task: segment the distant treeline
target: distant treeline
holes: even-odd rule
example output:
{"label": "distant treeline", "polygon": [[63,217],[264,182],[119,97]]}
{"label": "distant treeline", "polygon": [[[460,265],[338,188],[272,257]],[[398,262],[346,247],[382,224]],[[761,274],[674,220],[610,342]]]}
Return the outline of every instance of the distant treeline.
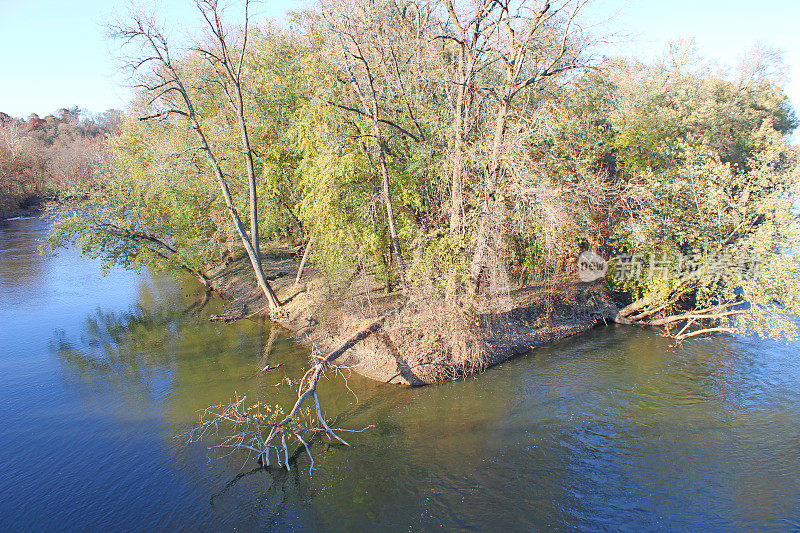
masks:
{"label": "distant treeline", "polygon": [[121,120],[121,111],[111,109],[99,114],[92,114],[77,107],[59,109],[56,114],[41,118],[36,114],[29,115],[27,119],[22,119],[0,112],[0,217],[8,216],[18,210],[30,207],[44,199],[82,187],[95,178],[103,145],[107,135],[115,131]]}

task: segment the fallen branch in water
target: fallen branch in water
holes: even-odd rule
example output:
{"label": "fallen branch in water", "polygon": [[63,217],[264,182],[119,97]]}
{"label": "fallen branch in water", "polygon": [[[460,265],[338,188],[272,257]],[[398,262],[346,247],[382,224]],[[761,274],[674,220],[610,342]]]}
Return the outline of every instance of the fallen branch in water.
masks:
{"label": "fallen branch in water", "polygon": [[230,308],[225,310],[222,314],[216,315],[211,315],[208,320],[211,321],[219,321],[227,323],[242,319],[245,315],[245,307],[239,307],[237,308]]}
{"label": "fallen branch in water", "polygon": [[[325,357],[314,357],[315,362],[299,381],[298,399],[285,417],[282,407],[257,403],[246,407],[246,396],[237,397],[230,403],[224,403],[206,408],[200,415],[200,424],[181,436],[193,443],[211,432],[218,432],[220,425],[227,426],[231,433],[210,449],[229,449],[231,454],[237,450],[247,450],[249,458],[253,456],[264,466],[270,466],[270,452],[274,451],[278,466],[290,469],[289,458],[289,445],[293,440],[304,448],[311,461],[309,474],[314,467],[314,460],[309,447],[310,438],[317,434],[324,434],[345,445],[350,446],[337,432],[360,432],[372,426],[357,430],[331,428],[323,415],[317,392],[319,380],[338,358],[355,345],[380,329],[386,319],[382,317],[361,330],[337,349]],[[313,398],[314,411],[303,403]]]}
{"label": "fallen branch in water", "polygon": [[[638,315],[632,316],[629,311],[627,316],[623,314],[625,310],[619,312],[614,320],[621,324],[659,327],[663,327],[666,333],[678,341],[711,333],[736,333],[731,321],[735,317],[749,312],[742,300],[735,300],[704,308],[700,308],[668,315],[658,318],[652,317],[674,305],[676,300],[673,300],[652,309],[648,309],[644,306],[635,307],[633,304],[627,308],[639,311]],[[670,331],[672,327],[680,324],[684,323],[683,327],[675,334]],[[692,325],[698,329],[691,330]]]}

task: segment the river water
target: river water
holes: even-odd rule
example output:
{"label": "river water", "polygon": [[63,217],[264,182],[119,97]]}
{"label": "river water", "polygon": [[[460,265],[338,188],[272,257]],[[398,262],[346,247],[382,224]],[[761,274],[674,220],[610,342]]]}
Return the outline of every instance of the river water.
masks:
{"label": "river water", "polygon": [[[67,250],[50,259],[37,254],[36,247],[47,226],[36,218],[0,222],[0,530],[462,530],[621,529],[634,530],[797,530],[800,526],[800,351],[797,346],[743,338],[696,339],[676,347],[651,331],[622,327],[602,328],[531,353],[462,382],[415,389],[378,384],[355,376],[334,379],[321,385],[323,406],[339,427],[368,430],[348,435],[351,448],[314,444],[316,468],[309,476],[309,460],[300,454],[291,472],[258,469],[239,454],[207,460],[210,440],[188,445],[179,437],[197,418],[199,409],[243,393],[253,400],[289,403],[293,391],[277,384],[285,375],[300,376],[308,351],[262,321],[210,322],[207,317],[225,307],[219,300],[204,301],[196,283],[114,269],[104,278],[97,262]],[[264,375],[256,371],[266,363],[283,366]]]}

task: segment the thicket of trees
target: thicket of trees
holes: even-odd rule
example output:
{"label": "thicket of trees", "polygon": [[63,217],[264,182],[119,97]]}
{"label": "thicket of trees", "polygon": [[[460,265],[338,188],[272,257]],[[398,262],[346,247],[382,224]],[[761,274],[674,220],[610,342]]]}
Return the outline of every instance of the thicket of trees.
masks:
{"label": "thicket of trees", "polygon": [[109,110],[96,116],[83,112],[77,107],[60,109],[56,114],[41,118],[33,113],[26,119],[20,119],[0,112],[0,216],[8,215],[17,209],[26,207],[62,192],[80,189],[93,182],[97,174],[103,144],[107,135],[114,132],[121,119],[121,113],[116,110]]}
{"label": "thicket of trees", "polygon": [[113,31],[137,49],[130,67],[140,88],[136,100],[107,146],[107,171],[80,199],[56,209],[50,245],[77,242],[109,263],[189,269],[199,275],[233,246],[245,246],[258,273],[260,239],[314,243],[310,258],[329,276],[350,276],[358,268],[414,299],[442,303],[466,314],[523,284],[574,278],[574,260],[583,249],[616,259],[609,267],[617,273],[627,258],[644,258],[643,267],[659,275],[609,276],[606,281],[632,302],[616,319],[623,322],[681,326],[682,336],[694,330],[731,329],[728,318],[742,313],[740,322],[770,336],[793,335],[792,315],[800,311],[797,257],[785,252],[798,249],[798,151],[786,141],[799,122],[781,86],[779,57],[757,49],[733,70],[715,68],[696,55],[690,43],[677,43],[652,64],[598,57],[594,40],[581,17],[585,1],[324,0],[316,9],[297,15],[291,31],[249,19],[247,26],[227,26],[215,0],[198,0],[208,33],[190,46],[178,49],[148,16],[137,14]]}

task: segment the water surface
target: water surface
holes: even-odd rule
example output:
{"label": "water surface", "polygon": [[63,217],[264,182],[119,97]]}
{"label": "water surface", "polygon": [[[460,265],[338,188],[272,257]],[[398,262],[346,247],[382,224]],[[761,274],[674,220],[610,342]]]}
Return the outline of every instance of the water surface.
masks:
{"label": "water surface", "polygon": [[[35,246],[47,227],[36,218],[0,222],[0,530],[351,530],[539,530],[543,529],[796,530],[800,527],[800,360],[798,346],[741,338],[695,339],[677,347],[651,331],[611,326],[544,348],[461,382],[414,389],[377,384],[354,375],[346,383],[340,378],[321,384],[324,406],[338,426],[373,429],[350,435],[351,449],[315,444],[316,470],[309,476],[307,458],[300,454],[291,472],[257,469],[240,454],[208,461],[207,442],[187,445],[177,437],[193,424],[200,408],[229,399],[235,392],[259,401],[290,403],[292,391],[277,384],[284,375],[300,376],[308,351],[262,321],[243,320],[230,325],[206,320],[225,306],[215,298],[206,301],[195,282],[114,269],[104,278],[97,263],[68,250],[51,259],[38,256]],[[267,362],[284,365],[264,376],[256,371]]]}

